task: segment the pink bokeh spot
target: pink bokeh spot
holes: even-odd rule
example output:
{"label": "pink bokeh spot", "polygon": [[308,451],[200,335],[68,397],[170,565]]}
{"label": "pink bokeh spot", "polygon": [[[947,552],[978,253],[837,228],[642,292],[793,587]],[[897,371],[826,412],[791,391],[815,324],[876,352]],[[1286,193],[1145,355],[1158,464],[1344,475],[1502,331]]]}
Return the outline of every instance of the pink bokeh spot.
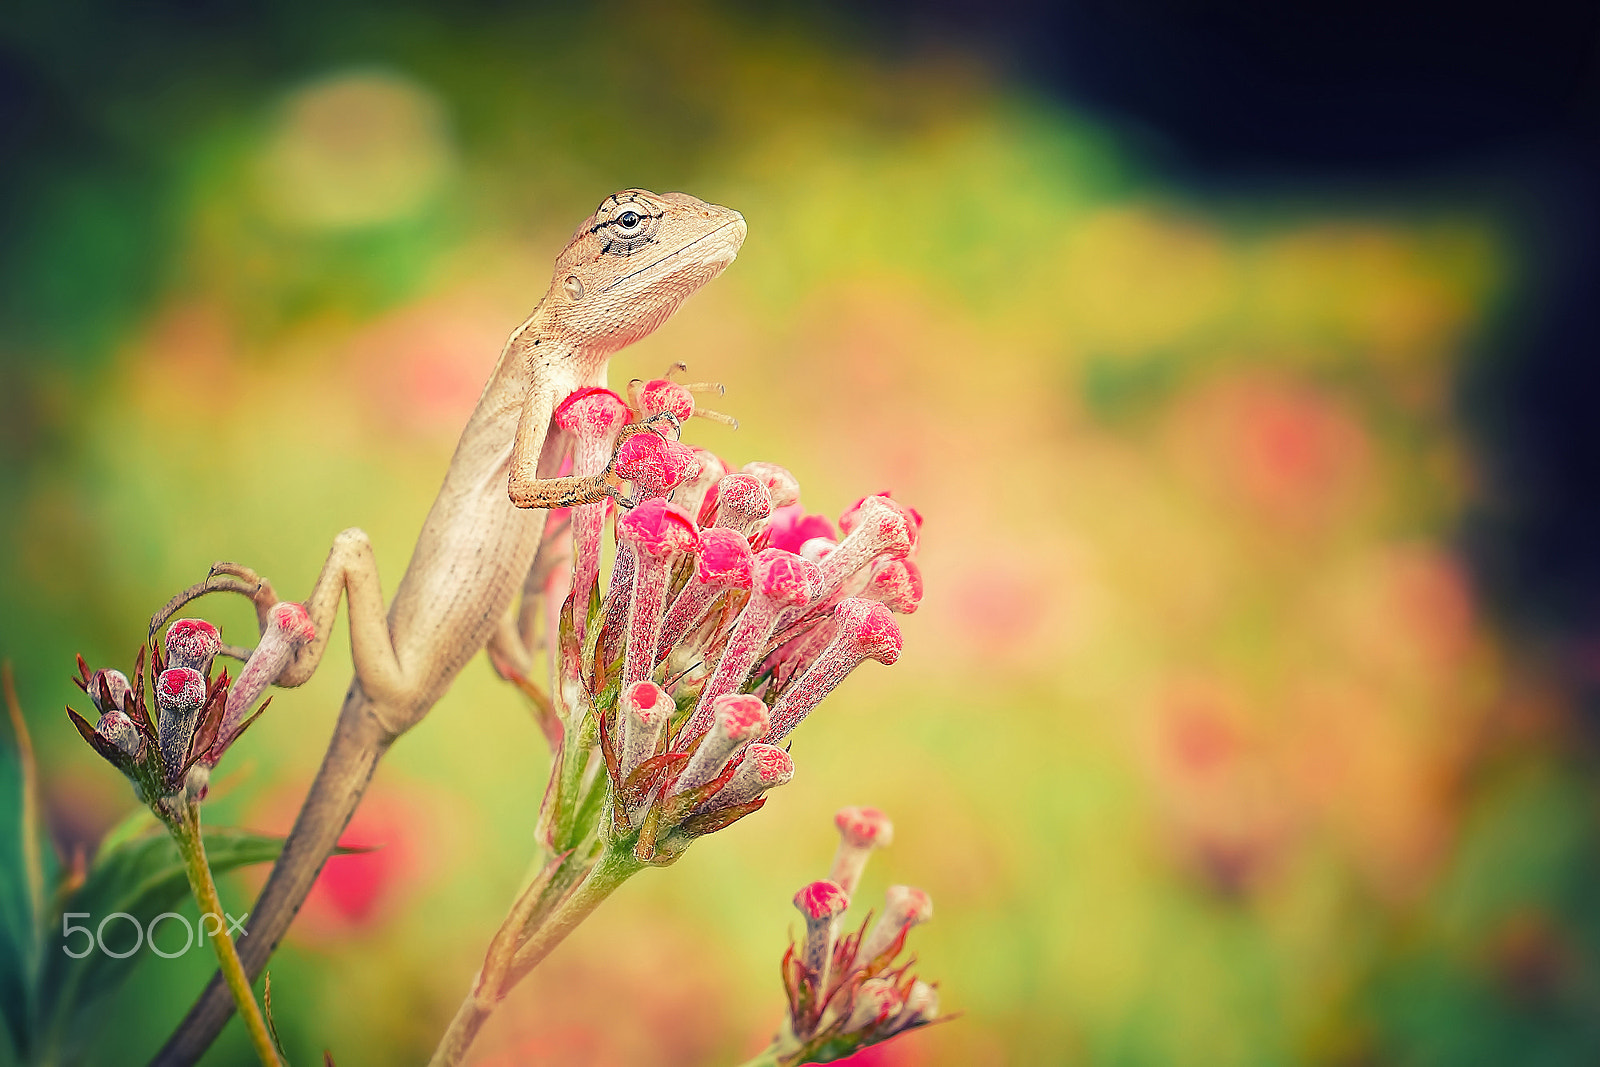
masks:
{"label": "pink bokeh spot", "polygon": [[1014,646],[1030,638],[1044,620],[1049,589],[1013,562],[998,562],[988,565],[979,565],[961,577],[953,593],[955,616],[970,639],[991,650]]}
{"label": "pink bokeh spot", "polygon": [[[421,858],[429,854],[431,834],[416,805],[398,792],[376,789],[367,796],[338,841],[341,847],[369,849],[363,852],[331,856],[319,874],[288,936],[296,940],[313,943],[334,942],[375,931],[399,913],[431,868]],[[269,800],[267,811],[251,823],[282,833],[292,820],[300,793],[289,790]]]}
{"label": "pink bokeh spot", "polygon": [[1261,377],[1242,377],[1217,383],[1188,401],[1180,447],[1220,478],[1223,491],[1250,509],[1255,518],[1291,527],[1319,529],[1344,518],[1371,477],[1372,447],[1367,430],[1336,392],[1322,387]]}
{"label": "pink bokeh spot", "polygon": [[503,316],[491,303],[468,294],[406,308],[379,321],[351,341],[350,368],[360,379],[374,411],[383,421],[406,433],[454,433],[470,414],[504,339]]}

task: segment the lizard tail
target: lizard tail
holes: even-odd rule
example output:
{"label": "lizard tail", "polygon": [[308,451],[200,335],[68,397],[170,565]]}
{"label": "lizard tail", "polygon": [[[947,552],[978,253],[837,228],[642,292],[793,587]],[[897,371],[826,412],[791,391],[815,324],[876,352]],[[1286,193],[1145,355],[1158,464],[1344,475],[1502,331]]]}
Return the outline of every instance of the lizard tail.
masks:
{"label": "lizard tail", "polygon": [[[393,742],[393,737],[374,714],[374,704],[353,682],[339,717],[334,737],[277,862],[247,922],[247,934],[237,940],[237,950],[247,975],[254,983],[294,918],[362,798],[379,760]],[[233,1013],[235,1006],[220,974],[216,974],[167,1043],[151,1061],[151,1067],[191,1067],[216,1038]]]}

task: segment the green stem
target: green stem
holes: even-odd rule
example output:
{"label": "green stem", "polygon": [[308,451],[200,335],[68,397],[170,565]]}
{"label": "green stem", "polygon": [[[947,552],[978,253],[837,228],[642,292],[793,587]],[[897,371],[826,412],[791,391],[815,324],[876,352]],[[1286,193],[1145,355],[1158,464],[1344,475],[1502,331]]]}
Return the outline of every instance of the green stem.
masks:
{"label": "green stem", "polygon": [[203,924],[205,915],[218,916],[218,927],[211,939],[221,972],[247,1028],[251,1043],[264,1067],[280,1067],[280,1061],[233,941],[220,920],[223,913],[219,896],[207,862],[200,826],[199,807],[185,802],[180,818],[167,822],[184,859],[189,883],[200,909]]}
{"label": "green stem", "polygon": [[513,986],[540,962],[616,888],[645,866],[632,856],[631,848],[621,847],[607,850],[590,870],[584,880],[534,927],[518,947],[502,982],[494,983],[497,988],[488,988],[480,972],[429,1062],[431,1067],[454,1067],[462,1061],[484,1023]]}

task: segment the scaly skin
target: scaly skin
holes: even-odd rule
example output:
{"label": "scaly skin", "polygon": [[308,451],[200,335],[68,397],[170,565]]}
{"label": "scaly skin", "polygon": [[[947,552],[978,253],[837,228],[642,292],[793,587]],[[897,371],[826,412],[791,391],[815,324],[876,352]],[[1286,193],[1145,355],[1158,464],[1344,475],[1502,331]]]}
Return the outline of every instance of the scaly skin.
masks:
{"label": "scaly skin", "polygon": [[[282,853],[253,911],[238,954],[253,981],[284,934],[358,804],[379,760],[398,737],[422,719],[466,664],[492,637],[502,641],[516,630],[501,624],[533,565],[548,508],[570,495],[571,487],[550,480],[568,443],[550,435],[553,410],[571,391],[603,382],[608,356],[654,331],[693,293],[732,262],[746,234],[741,215],[683,194],[625,190],[608,197],[558,256],[549,290],[527,321],[512,334],[462,435],[394,600],[386,613],[370,544],[360,529],[340,533],[306,604],[318,637],[302,649],[277,684],[298,686],[313,674],[326,648],[342,591],[348,597],[354,674],[329,748]],[[153,1062],[164,1067],[193,1064],[212,1042],[232,1012],[232,1001],[218,975]],[[229,565],[221,570],[256,581],[255,598],[262,624],[277,595],[246,569]]]}

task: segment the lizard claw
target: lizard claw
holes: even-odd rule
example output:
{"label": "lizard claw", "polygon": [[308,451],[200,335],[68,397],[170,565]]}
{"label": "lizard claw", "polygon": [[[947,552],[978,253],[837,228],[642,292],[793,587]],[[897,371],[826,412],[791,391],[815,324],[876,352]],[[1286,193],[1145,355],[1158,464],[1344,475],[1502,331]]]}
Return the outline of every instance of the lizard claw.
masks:
{"label": "lizard claw", "polygon": [[647,417],[641,424],[666,439],[668,435],[660,428],[659,423],[667,423],[671,428],[671,435],[670,439],[676,441],[681,439],[682,422],[675,413],[668,411],[661,411]]}
{"label": "lizard claw", "polygon": [[620,484],[614,483],[607,486],[607,495],[621,508],[625,510],[631,510],[643,501],[642,495],[636,491],[625,495],[621,490]]}

